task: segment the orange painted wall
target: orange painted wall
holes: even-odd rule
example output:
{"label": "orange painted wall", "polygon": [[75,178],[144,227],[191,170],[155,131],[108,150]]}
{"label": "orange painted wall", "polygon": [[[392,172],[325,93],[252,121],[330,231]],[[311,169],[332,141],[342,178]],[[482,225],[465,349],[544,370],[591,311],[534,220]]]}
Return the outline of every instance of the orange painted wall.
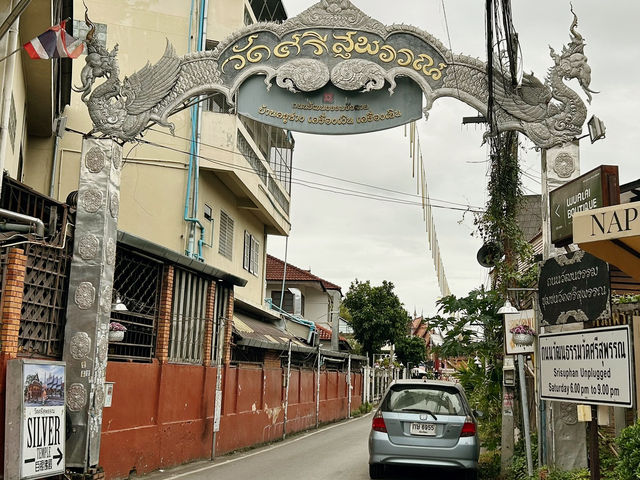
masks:
{"label": "orange painted wall", "polygon": [[[106,381],[115,382],[112,406],[104,409],[100,461],[108,478],[125,478],[133,471],[140,474],[211,456],[212,430],[216,373],[216,368],[176,364],[109,362]],[[279,439],[283,434],[285,390],[283,378],[287,370],[248,366],[240,368],[228,367],[223,374],[223,406],[219,432],[216,438],[216,455]],[[291,373],[287,427],[289,433],[314,427],[316,422],[315,385],[315,371],[293,369]],[[346,375],[338,372],[321,372],[320,423],[347,418],[347,394]],[[352,411],[361,405],[362,377],[358,374],[352,374]]]}

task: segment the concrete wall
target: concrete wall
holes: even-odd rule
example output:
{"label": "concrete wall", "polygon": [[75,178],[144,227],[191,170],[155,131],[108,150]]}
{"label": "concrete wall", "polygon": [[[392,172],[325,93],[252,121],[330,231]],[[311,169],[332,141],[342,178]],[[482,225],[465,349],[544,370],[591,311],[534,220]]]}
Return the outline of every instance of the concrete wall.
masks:
{"label": "concrete wall", "polygon": [[[184,463],[193,460],[210,458],[212,445],[212,426],[216,369],[212,367],[152,363],[148,364],[134,364],[122,362],[108,362],[107,381],[115,382],[112,406],[104,409],[100,461],[108,478],[126,478],[132,470],[139,474]],[[216,455],[282,438],[283,428],[285,391],[282,385],[283,368],[227,367],[224,372],[222,417],[216,444]],[[291,373],[287,434],[316,426],[315,392],[316,380],[315,371],[293,369]],[[329,422],[348,417],[346,374],[332,371],[322,371],[320,382],[320,423]],[[352,411],[361,405],[362,391],[362,375],[352,373]]]}

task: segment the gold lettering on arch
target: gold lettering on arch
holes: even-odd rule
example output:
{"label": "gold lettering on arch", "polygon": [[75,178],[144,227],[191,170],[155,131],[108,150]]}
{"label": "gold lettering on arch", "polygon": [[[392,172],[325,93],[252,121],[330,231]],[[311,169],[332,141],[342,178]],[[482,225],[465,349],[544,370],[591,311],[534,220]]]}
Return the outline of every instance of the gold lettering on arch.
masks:
{"label": "gold lettering on arch", "polygon": [[300,55],[304,46],[313,47],[312,55],[320,57],[331,52],[335,58],[351,59],[354,53],[376,57],[382,62],[387,64],[395,62],[398,66],[411,68],[435,80],[439,80],[442,76],[442,72],[448,65],[442,61],[436,65],[432,56],[424,53],[417,54],[409,48],[403,48],[396,50],[392,45],[382,44],[380,40],[371,40],[368,36],[363,34],[354,39],[358,31],[348,31],[344,35],[332,34],[334,41],[332,45],[328,45],[328,35],[323,35],[311,29],[300,33],[291,34],[290,40],[284,40],[277,44],[272,50],[264,44],[253,45],[260,34],[250,35],[246,40],[246,45],[242,46],[238,44],[231,48],[234,54],[222,63],[222,72],[228,62],[235,62],[233,68],[238,71],[244,69],[248,63],[257,63],[269,59],[272,54],[276,57],[282,59]]}
{"label": "gold lettering on arch", "polygon": [[231,49],[235,53],[242,53],[246,51],[246,60],[244,55],[235,55],[230,57],[222,64],[221,68],[223,72],[227,63],[231,61],[238,61],[234,66],[234,70],[241,70],[246,66],[246,62],[255,63],[262,61],[264,54],[258,50],[267,50],[267,59],[270,57],[271,53],[270,49],[264,45],[259,45],[253,46],[255,39],[259,37],[257,33],[248,37],[246,46],[242,47],[236,45]]}

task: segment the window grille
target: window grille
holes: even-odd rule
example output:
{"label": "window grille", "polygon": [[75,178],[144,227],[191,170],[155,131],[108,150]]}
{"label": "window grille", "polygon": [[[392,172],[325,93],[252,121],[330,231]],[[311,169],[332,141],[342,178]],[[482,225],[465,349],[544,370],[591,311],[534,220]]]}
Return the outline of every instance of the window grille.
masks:
{"label": "window grille", "polygon": [[63,249],[41,244],[25,244],[25,252],[27,259],[24,286],[24,293],[19,334],[19,354],[35,355],[58,359],[62,356],[65,322],[65,315],[67,299],[68,281],[72,248],[72,239],[68,239]]}
{"label": "window grille", "polygon": [[221,93],[214,93],[206,98],[205,106],[205,110],[210,112],[219,113],[229,114],[233,112],[233,107],[229,104],[225,95]]}
{"label": "window grille", "polygon": [[244,12],[244,25],[247,26],[253,24],[254,22],[250,12],[249,11],[245,5]]}
{"label": "window grille", "polygon": [[210,281],[186,270],[175,268],[174,275],[174,281],[169,356],[171,361],[179,363],[201,363],[203,359],[203,344],[207,297]]}
{"label": "window grille", "polygon": [[123,324],[127,329],[123,342],[109,343],[109,360],[124,360],[151,361],[154,357],[156,338],[156,329],[163,267],[162,263],[132,250],[118,243],[114,274],[113,303],[123,305],[127,310],[112,309],[111,320]]}
{"label": "window grille", "polygon": [[260,158],[256,154],[242,133],[238,130],[237,135],[237,146],[239,150],[265,185],[267,184],[267,169]]}
{"label": "window grille", "polygon": [[225,212],[221,210],[220,219],[220,225],[219,254],[230,260],[232,259],[234,230],[234,220]]}

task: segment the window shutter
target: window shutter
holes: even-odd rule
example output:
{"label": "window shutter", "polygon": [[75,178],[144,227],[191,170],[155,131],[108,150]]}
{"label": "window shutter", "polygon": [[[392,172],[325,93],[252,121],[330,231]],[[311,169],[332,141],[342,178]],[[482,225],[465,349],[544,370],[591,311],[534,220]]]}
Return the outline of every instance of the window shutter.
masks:
{"label": "window shutter", "polygon": [[219,253],[225,257],[231,260],[232,259],[233,241],[233,236],[234,222],[232,218],[223,211],[221,211],[220,222],[220,238]]}
{"label": "window shutter", "polygon": [[250,272],[257,276],[258,272],[259,264],[260,250],[260,245],[258,241],[253,237],[251,237],[251,262]]}
{"label": "window shutter", "polygon": [[243,268],[251,272],[251,236],[245,229],[244,234],[244,240],[243,263]]}

